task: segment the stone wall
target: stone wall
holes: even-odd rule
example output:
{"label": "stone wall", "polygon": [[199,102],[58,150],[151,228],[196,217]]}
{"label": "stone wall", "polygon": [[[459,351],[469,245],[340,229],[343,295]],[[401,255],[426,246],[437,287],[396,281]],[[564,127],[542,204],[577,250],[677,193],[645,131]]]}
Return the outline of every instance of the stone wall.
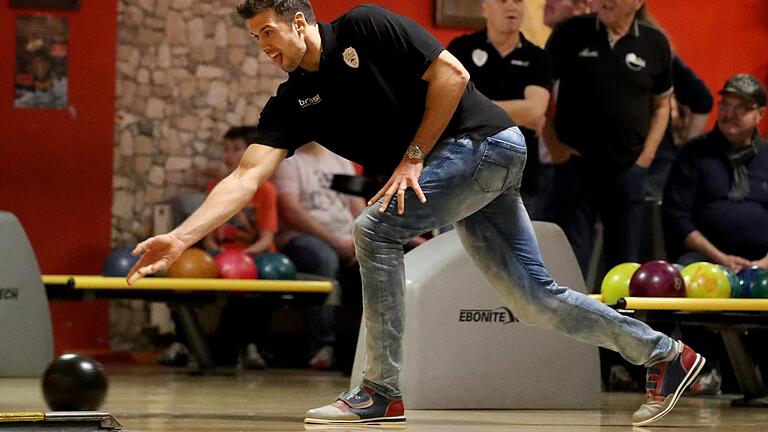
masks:
{"label": "stone wall", "polygon": [[219,141],[229,127],[256,123],[261,109],[287,75],[265,56],[260,55],[257,43],[250,38],[243,20],[234,13],[239,0],[119,0],[115,146],[114,157],[112,243],[116,246],[129,246],[151,234],[153,207],[183,193],[202,190],[210,179],[224,174]]}

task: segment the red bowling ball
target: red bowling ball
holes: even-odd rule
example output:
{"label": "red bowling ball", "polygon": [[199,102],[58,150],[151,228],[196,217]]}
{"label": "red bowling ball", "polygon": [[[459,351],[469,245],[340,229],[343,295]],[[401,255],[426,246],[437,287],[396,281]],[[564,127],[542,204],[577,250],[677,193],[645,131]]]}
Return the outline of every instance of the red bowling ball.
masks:
{"label": "red bowling ball", "polygon": [[636,297],[685,297],[685,286],[683,278],[680,272],[671,264],[665,261],[653,261],[643,264],[632,276],[629,287],[630,295]]}
{"label": "red bowling ball", "polygon": [[215,260],[219,270],[220,277],[226,279],[256,279],[258,276],[258,269],[254,261],[246,252],[237,250],[227,250],[216,255]]}

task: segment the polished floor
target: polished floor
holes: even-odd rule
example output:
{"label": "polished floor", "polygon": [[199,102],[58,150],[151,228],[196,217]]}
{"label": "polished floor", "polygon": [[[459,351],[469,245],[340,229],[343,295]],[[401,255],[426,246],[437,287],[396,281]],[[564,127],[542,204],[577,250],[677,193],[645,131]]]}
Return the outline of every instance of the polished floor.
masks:
{"label": "polished floor", "polygon": [[[302,414],[308,408],[328,403],[335,395],[345,390],[348,379],[337,373],[300,370],[272,370],[240,373],[229,377],[191,377],[181,371],[142,366],[134,367],[109,368],[110,392],[103,410],[111,413],[122,423],[125,430],[135,432],[303,431]],[[436,432],[534,431],[575,432],[600,431],[708,431],[737,432],[768,431],[768,408],[730,408],[728,396],[719,397],[683,398],[675,410],[656,425],[633,429],[630,424],[631,413],[642,401],[641,394],[605,393],[600,410],[563,411],[545,410],[407,411],[408,426],[401,431]],[[0,412],[45,410],[38,379],[0,379]],[[375,431],[381,428],[353,428],[313,429],[335,431]],[[578,389],[574,389],[574,397],[578,397]]]}

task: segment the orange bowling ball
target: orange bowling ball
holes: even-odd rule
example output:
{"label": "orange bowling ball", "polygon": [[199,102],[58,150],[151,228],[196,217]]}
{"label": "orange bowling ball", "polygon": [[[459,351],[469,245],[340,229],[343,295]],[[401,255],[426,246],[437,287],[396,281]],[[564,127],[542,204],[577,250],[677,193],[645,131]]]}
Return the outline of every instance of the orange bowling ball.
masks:
{"label": "orange bowling ball", "polygon": [[183,252],[181,256],[171,265],[168,272],[168,276],[172,278],[217,278],[219,275],[218,268],[212,257],[203,250],[198,248],[189,248]]}

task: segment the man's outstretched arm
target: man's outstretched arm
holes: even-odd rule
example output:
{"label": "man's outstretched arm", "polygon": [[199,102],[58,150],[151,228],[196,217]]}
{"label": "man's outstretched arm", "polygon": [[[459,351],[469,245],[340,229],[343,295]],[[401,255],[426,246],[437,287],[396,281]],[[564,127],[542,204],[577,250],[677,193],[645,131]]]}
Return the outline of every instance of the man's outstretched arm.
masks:
{"label": "man's outstretched arm", "polygon": [[166,268],[181,255],[184,250],[194,244],[209,232],[226,221],[246,205],[252,198],[259,186],[268,179],[272,172],[287,154],[287,150],[274,148],[252,143],[245,152],[237,168],[228,176],[216,185],[199,208],[185,221],[169,233],[152,237],[138,244],[132,254],[142,256],[128,274],[128,283],[131,284],[140,278]]}

